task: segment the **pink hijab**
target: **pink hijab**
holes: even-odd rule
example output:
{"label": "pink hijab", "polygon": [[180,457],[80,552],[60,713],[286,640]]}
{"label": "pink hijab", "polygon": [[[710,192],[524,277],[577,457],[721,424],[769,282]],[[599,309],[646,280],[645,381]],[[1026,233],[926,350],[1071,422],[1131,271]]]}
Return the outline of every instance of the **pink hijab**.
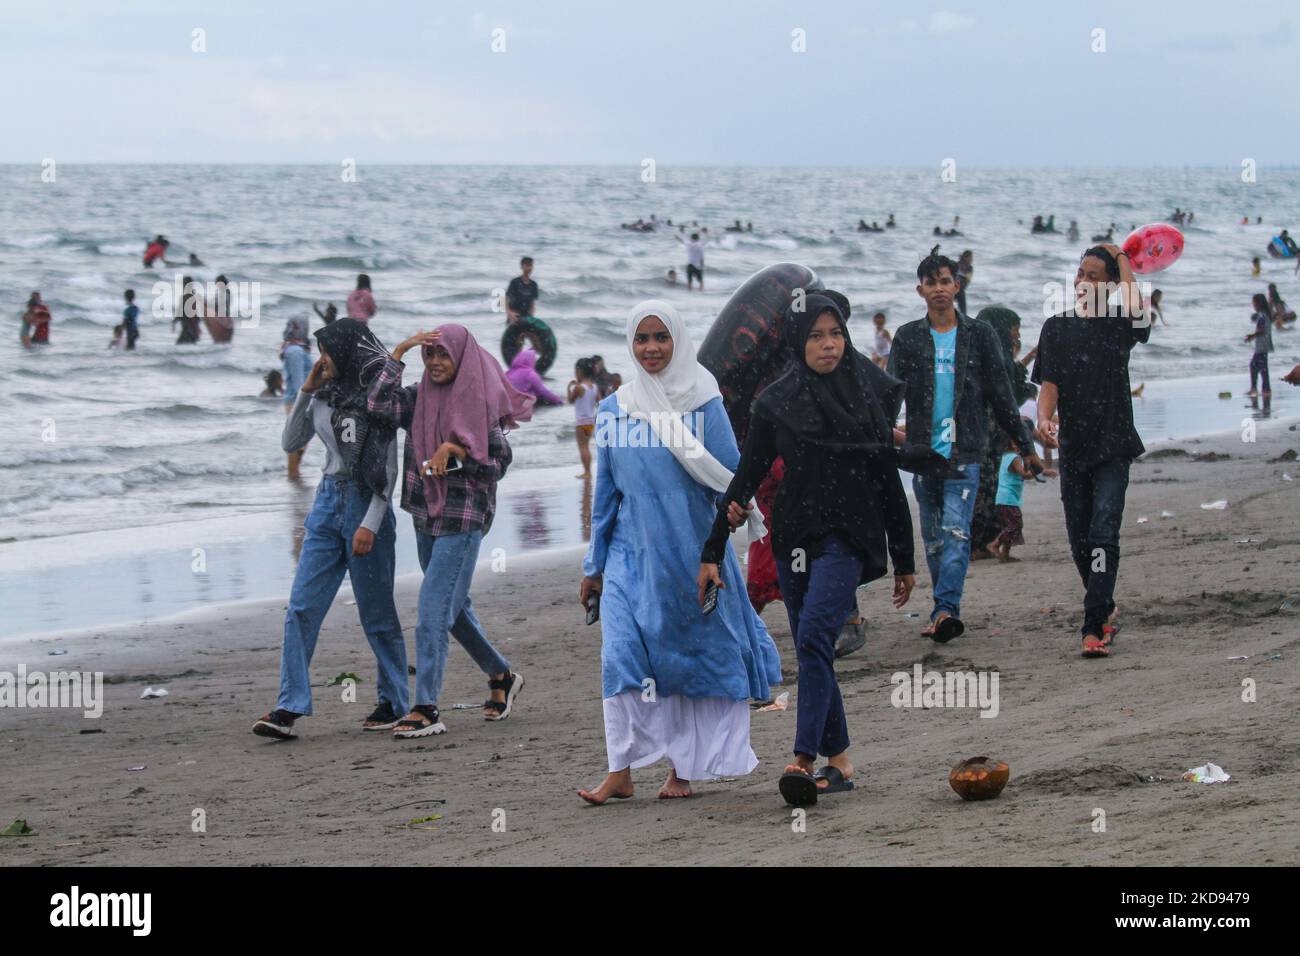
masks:
{"label": "pink hijab", "polygon": [[[470,458],[482,464],[487,461],[489,431],[496,425],[508,431],[531,418],[534,398],[522,394],[510,384],[497,360],[479,345],[468,329],[455,323],[439,326],[439,344],[447,350],[456,366],[455,378],[448,384],[435,384],[426,369],[418,390],[411,430],[417,464],[428,460],[444,442],[451,441],[466,448]],[[439,514],[445,497],[446,480],[422,474],[430,516]]]}

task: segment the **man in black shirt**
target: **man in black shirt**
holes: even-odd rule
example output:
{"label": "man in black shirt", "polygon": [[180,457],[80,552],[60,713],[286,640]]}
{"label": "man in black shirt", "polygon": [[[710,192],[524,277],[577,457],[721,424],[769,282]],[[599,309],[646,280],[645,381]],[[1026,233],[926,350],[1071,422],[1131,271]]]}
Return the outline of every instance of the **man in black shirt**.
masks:
{"label": "man in black shirt", "polygon": [[[1150,323],[1126,255],[1115,244],[1088,248],[1081,260],[1075,280],[1076,309],[1049,318],[1042,329],[1032,379],[1040,385],[1037,435],[1046,446],[1061,448],[1061,491],[1072,556],[1084,585],[1083,656],[1108,657],[1116,630],[1114,595],[1119,559],[1119,534],[1131,461],[1145,452],[1133,421],[1128,365],[1132,346],[1149,339]],[[1115,306],[1108,301],[1111,292],[1119,292]],[[1059,408],[1059,430],[1052,420]]]}
{"label": "man in black shirt", "polygon": [[510,281],[506,293],[507,319],[508,323],[513,323],[521,317],[532,317],[536,301],[540,294],[539,286],[530,278],[533,270],[533,258],[524,256],[520,262],[521,274]]}

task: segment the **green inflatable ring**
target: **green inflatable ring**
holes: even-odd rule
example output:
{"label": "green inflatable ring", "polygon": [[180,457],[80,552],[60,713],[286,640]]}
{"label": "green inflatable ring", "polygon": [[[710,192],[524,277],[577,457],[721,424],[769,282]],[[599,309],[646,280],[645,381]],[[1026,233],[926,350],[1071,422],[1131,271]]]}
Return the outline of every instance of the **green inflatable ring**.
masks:
{"label": "green inflatable ring", "polygon": [[507,325],[502,337],[501,350],[505,365],[508,367],[526,344],[530,345],[538,354],[536,368],[537,374],[544,374],[554,363],[557,353],[557,343],[554,333],[548,325],[535,317],[529,316]]}

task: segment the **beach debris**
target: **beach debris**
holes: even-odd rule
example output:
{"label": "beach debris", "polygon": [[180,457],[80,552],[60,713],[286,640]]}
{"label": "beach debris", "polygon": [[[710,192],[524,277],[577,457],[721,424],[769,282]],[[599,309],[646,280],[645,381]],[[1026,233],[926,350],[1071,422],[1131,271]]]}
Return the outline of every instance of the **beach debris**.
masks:
{"label": "beach debris", "polygon": [[1278,660],[1282,660],[1284,656],[1280,653],[1277,653],[1264,658],[1266,662]]}
{"label": "beach debris", "polygon": [[789,692],[783,692],[777,697],[773,703],[758,708],[758,712],[780,711],[784,711],[788,709],[789,699]]}
{"label": "beach debris", "polygon": [[1149,518],[1146,516],[1140,516],[1136,519],[1138,524],[1142,524],[1149,523]]}
{"label": "beach debris", "polygon": [[151,687],[147,686],[140,695],[140,699],[151,699],[164,697],[170,695],[165,687]]}
{"label": "beach debris", "polygon": [[102,728],[89,728],[87,729],[83,729],[78,732],[82,735],[91,734],[99,734],[104,732]]}
{"label": "beach debris", "polygon": [[986,756],[979,756],[964,760],[955,765],[950,772],[949,779],[950,786],[963,800],[970,801],[993,799],[1001,793],[1009,779],[1009,765],[1002,761],[992,759]]}
{"label": "beach debris", "polygon": [[426,817],[412,819],[404,824],[399,825],[405,828],[418,829],[435,829],[432,827],[422,825],[434,822],[442,818],[441,814],[433,814]]}
{"label": "beach debris", "polygon": [[134,765],[127,768],[127,772],[138,772],[146,770],[146,765]]}
{"label": "beach debris", "polygon": [[30,827],[25,819],[15,819],[13,822],[0,831],[0,837],[12,837],[28,835],[34,832]]}
{"label": "beach debris", "polygon": [[919,618],[919,612],[909,612],[905,615],[909,618]]}
{"label": "beach debris", "polygon": [[1240,655],[1238,656],[1233,656],[1226,659],[1227,661],[1232,662],[1239,662],[1248,660],[1250,656],[1248,655]]}
{"label": "beach debris", "polygon": [[1200,506],[1202,510],[1225,510],[1228,506],[1227,500],[1221,500],[1223,499],[1201,504]]}
{"label": "beach debris", "polygon": [[1203,766],[1190,769],[1182,775],[1182,780],[1188,782],[1211,784],[1228,781],[1232,778],[1219,766],[1213,763],[1208,763]]}
{"label": "beach debris", "polygon": [[1174,513],[1167,510],[1162,510],[1159,517],[1163,519],[1175,517]]}
{"label": "beach debris", "polygon": [[470,703],[455,703],[452,707],[453,710],[469,710],[478,708],[483,705],[479,705]]}
{"label": "beach debris", "polygon": [[62,656],[67,655],[68,651],[63,649],[53,650],[48,652],[48,656]]}
{"label": "beach debris", "polygon": [[1247,545],[1245,544],[1255,543],[1255,539],[1254,539],[1248,537],[1243,539],[1237,539],[1234,543],[1238,545]]}
{"label": "beach debris", "polygon": [[361,679],[353,672],[343,672],[325,681],[325,686],[338,686],[342,684],[346,681],[350,680],[354,683],[360,683]]}
{"label": "beach debris", "polygon": [[1218,393],[1218,399],[1231,399],[1233,394],[1229,391],[1222,391]]}

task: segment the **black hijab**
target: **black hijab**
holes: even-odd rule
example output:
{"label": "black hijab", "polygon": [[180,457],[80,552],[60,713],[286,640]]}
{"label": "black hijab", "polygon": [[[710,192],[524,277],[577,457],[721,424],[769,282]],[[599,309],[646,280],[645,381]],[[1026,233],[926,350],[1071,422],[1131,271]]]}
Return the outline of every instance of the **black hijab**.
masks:
{"label": "black hijab", "polygon": [[387,496],[387,462],[389,446],[395,436],[395,429],[390,423],[371,416],[367,410],[368,388],[382,369],[388,356],[387,351],[366,324],[353,319],[339,319],[315,332],[321,354],[328,354],[335,367],[335,376],[318,389],[316,397],[331,406],[331,426],[347,474],[382,498]]}
{"label": "black hijab", "polygon": [[[790,368],[759,395],[753,407],[754,414],[790,429],[799,441],[831,451],[860,452],[873,461],[924,473],[947,474],[948,461],[931,449],[914,446],[894,447],[892,430],[904,397],[905,384],[884,372],[853,346],[847,322],[851,310],[847,298],[833,290],[808,293],[802,303],[793,302],[786,312],[781,330],[783,346],[792,354]],[[840,325],[846,344],[844,355],[832,373],[821,374],[810,368],[805,359],[805,345],[814,324],[825,312],[830,312]]]}

